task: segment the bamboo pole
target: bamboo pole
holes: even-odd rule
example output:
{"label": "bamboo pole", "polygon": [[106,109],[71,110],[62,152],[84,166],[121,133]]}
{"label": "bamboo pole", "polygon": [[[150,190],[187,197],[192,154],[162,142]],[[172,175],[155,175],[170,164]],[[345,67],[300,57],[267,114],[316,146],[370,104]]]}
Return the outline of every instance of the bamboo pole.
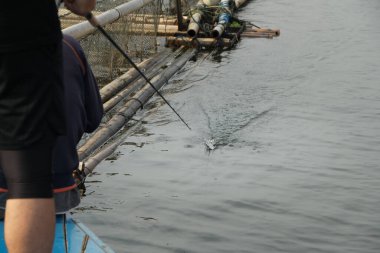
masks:
{"label": "bamboo pole", "polygon": [[237,9],[241,7],[247,0],[234,0],[235,4],[235,6]]}
{"label": "bamboo pole", "polygon": [[[147,14],[126,14],[128,15],[124,15],[128,20],[128,22],[135,22],[152,23],[156,23],[157,21],[161,23],[172,22],[176,21],[176,17],[172,16],[157,15]],[[77,15],[71,12],[66,9],[60,9],[59,11],[61,14],[61,10],[66,12],[62,14],[63,15],[59,14],[60,20],[61,18],[60,22],[73,21],[79,22],[87,20],[84,17]],[[92,11],[93,15],[97,16],[102,14],[102,12],[94,11]],[[118,22],[123,22],[121,21],[115,21]]]}
{"label": "bamboo pole", "polygon": [[[160,24],[156,26],[157,25],[151,24],[144,24],[144,26],[142,29],[140,25],[141,24],[133,23],[129,25],[131,26],[129,28],[128,26],[127,32],[134,31],[139,31],[140,33],[144,33],[144,31],[157,31],[155,30],[164,31],[178,31],[178,27],[175,25],[170,25]],[[118,30],[117,28],[113,30]],[[121,28],[120,30],[122,30]]]}
{"label": "bamboo pole", "polygon": [[100,151],[94,155],[90,157],[85,161],[84,166],[82,171],[84,174],[86,176],[93,172],[93,171],[98,164],[108,157],[123,143],[125,139],[130,133],[135,131],[137,128],[141,127],[141,120],[140,120],[130,128],[124,133],[123,132],[123,137],[117,139],[113,142],[108,145],[102,147]]}
{"label": "bamboo pole", "polygon": [[197,39],[185,37],[179,37],[181,38],[173,37],[167,37],[167,45],[170,46],[174,46],[172,45],[178,46],[182,46],[195,47],[202,46],[206,47],[215,46],[220,46],[227,47],[231,46],[231,40],[226,38],[217,39],[213,38],[197,38]]}
{"label": "bamboo pole", "polygon": [[213,29],[211,33],[214,38],[218,38],[219,37],[224,33],[225,29],[230,22],[232,11],[231,9],[230,11],[230,1],[228,0],[220,0],[219,5],[221,8],[220,12],[218,16],[218,23]]}
{"label": "bamboo pole", "polygon": [[247,29],[243,32],[248,32],[265,33],[269,33],[274,35],[275,36],[279,36],[280,34],[280,30],[278,29],[261,28],[250,28],[252,29]]}
{"label": "bamboo pole", "polygon": [[[97,130],[92,137],[87,140],[78,150],[79,159],[82,160],[87,157],[108,140],[112,136],[122,128],[125,124],[135,113],[141,106],[147,102],[150,97],[154,95],[155,91],[149,84],[147,84],[125,103],[123,107],[119,109],[111,119],[104,125]],[[151,81],[154,86],[158,89],[162,87],[177,71],[185,65],[185,63],[195,55],[196,51],[197,50],[193,49],[187,51],[182,55],[171,65],[160,74],[154,77]]]}
{"label": "bamboo pole", "polygon": [[187,34],[191,37],[195,37],[198,33],[200,28],[199,25],[201,21],[202,17],[202,15],[200,11],[197,12],[191,15],[190,20],[190,22],[187,30]]}
{"label": "bamboo pole", "polygon": [[[131,18],[131,20],[128,20],[128,23],[133,25],[150,24],[156,24],[156,21],[152,18],[137,17],[135,18]],[[81,22],[85,21],[85,19],[81,19],[77,18],[78,19],[65,18],[61,18],[61,28],[64,29],[77,24]],[[177,27],[177,20],[175,19],[168,19],[160,18],[158,22],[158,24],[165,25],[173,25]],[[118,26],[125,27],[125,23],[117,21],[111,24],[115,25],[113,26]]]}
{"label": "bamboo pole", "polygon": [[264,38],[273,39],[271,38],[275,37],[275,35],[268,33],[262,33],[248,32],[244,32],[239,36],[247,38]]}
{"label": "bamboo pole", "polygon": [[161,34],[175,34],[178,30],[176,25],[170,25],[160,24],[156,26],[157,25],[151,24],[142,24],[144,25],[137,23],[130,23],[126,29],[125,24],[121,23],[115,23],[117,24],[113,24],[112,31],[115,33],[122,32],[120,33],[135,34],[156,35],[157,32]]}
{"label": "bamboo pole", "polygon": [[[152,0],[133,0],[118,6],[99,15],[96,18],[99,24],[102,26],[109,24],[117,20],[121,17],[128,14],[133,12],[139,9],[145,5],[154,1]],[[62,33],[70,35],[79,40],[80,39],[96,31],[96,28],[91,25],[88,21],[85,21],[67,28],[63,29]]]}

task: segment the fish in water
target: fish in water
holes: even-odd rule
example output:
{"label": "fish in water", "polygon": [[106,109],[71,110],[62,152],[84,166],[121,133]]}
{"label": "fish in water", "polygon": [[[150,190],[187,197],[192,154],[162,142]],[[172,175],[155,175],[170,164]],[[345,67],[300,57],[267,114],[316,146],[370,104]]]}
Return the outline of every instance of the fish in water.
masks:
{"label": "fish in water", "polygon": [[210,150],[214,150],[216,148],[216,144],[215,139],[207,139],[209,140],[205,140],[205,142],[204,142],[206,146],[207,149]]}

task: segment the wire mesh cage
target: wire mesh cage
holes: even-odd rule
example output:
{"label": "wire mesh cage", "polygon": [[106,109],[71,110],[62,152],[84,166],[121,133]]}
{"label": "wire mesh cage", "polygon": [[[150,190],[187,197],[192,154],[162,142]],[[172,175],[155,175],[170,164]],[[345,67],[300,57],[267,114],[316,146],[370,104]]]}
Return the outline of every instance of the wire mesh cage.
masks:
{"label": "wire mesh cage", "polygon": [[[112,37],[127,53],[134,62],[138,63],[152,55],[157,51],[157,28],[160,21],[160,17],[165,16],[165,10],[161,0],[156,0],[129,14],[124,16],[111,24],[107,24],[104,28]],[[125,59],[100,32],[95,32],[80,40],[81,45],[84,51],[100,86],[102,86],[119,76],[131,67]],[[84,19],[75,15],[64,9],[59,12],[62,28],[84,21]],[[120,0],[118,1],[106,1],[98,2],[96,11],[93,11],[95,15],[124,3],[125,1]]]}

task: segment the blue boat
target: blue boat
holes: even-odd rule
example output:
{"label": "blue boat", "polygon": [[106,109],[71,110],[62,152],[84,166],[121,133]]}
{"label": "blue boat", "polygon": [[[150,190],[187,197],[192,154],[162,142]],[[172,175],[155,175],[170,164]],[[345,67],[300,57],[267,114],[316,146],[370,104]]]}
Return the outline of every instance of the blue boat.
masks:
{"label": "blue boat", "polygon": [[[55,239],[53,249],[53,253],[116,253],[105,244],[90,230],[83,224],[69,215],[62,214],[64,215],[56,215],[56,224]],[[5,244],[4,237],[4,223],[3,219],[0,223],[0,253],[6,253],[7,251]]]}

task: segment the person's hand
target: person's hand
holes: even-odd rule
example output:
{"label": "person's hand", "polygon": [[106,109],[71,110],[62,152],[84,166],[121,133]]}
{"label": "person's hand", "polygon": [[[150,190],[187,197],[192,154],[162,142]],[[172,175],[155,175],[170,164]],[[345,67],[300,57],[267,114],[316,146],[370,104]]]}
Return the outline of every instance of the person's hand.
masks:
{"label": "person's hand", "polygon": [[68,9],[74,13],[81,16],[84,16],[90,12],[94,9],[96,4],[96,0],[64,0],[65,5],[67,9]]}

